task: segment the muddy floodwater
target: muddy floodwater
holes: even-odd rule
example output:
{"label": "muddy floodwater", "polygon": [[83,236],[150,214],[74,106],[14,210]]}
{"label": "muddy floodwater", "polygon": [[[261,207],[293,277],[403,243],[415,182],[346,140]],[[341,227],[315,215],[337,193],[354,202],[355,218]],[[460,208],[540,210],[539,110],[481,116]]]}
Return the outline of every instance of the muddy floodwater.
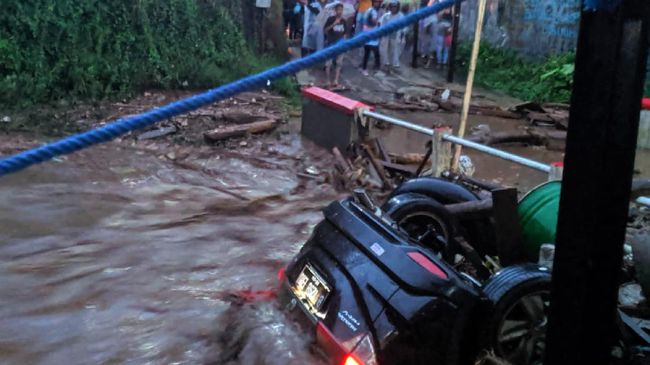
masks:
{"label": "muddy floodwater", "polygon": [[321,217],[320,209],[338,196],[330,187],[297,177],[296,173],[310,166],[322,169],[330,158],[319,149],[305,147],[298,136],[268,143],[259,140],[235,153],[206,150],[179,163],[156,153],[114,144],[98,147],[0,179],[0,364],[302,364],[318,362],[309,349],[306,337],[276,309],[273,294],[277,286],[277,272],[297,251]]}
{"label": "muddy floodwater", "polygon": [[[324,174],[333,164],[329,153],[302,140],[295,132],[256,139],[237,149],[194,147],[179,151],[176,145],[143,145],[123,142],[100,146],[0,179],[0,364],[316,364],[323,363],[310,346],[310,338],[282,314],[275,301],[278,271],[294,256],[321,217],[321,209],[333,200],[343,197],[329,186],[305,177],[305,172]],[[473,152],[478,177],[519,187],[522,192],[546,180],[546,175]],[[423,136],[394,129],[383,133],[391,152],[420,152],[427,138]],[[547,163],[563,158],[561,153],[513,146],[509,150]]]}

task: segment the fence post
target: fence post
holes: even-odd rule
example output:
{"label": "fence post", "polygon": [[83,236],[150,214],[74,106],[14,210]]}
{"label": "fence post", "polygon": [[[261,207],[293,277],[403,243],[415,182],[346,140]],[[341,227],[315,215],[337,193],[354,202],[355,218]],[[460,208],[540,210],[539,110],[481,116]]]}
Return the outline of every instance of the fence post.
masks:
{"label": "fence post", "polygon": [[438,177],[450,169],[452,158],[452,144],[442,139],[443,135],[452,133],[452,129],[447,127],[434,129],[432,140],[432,152],[431,159],[433,176]]}

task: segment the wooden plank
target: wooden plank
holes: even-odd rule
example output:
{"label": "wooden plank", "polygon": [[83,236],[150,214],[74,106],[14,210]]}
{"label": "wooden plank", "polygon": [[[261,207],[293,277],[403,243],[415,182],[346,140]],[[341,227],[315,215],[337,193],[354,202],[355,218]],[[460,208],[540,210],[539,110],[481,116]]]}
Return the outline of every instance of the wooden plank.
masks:
{"label": "wooden plank", "polygon": [[204,133],[204,137],[206,141],[213,142],[231,138],[244,136],[247,134],[252,134],[265,132],[274,129],[277,125],[277,120],[266,120],[257,122],[239,125],[226,126],[209,131]]}

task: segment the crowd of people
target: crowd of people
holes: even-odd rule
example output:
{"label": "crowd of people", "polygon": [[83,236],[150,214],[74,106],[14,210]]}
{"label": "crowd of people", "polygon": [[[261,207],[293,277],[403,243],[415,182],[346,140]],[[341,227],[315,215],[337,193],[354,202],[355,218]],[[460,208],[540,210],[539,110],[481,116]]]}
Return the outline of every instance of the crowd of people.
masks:
{"label": "crowd of people", "polygon": [[[419,3],[414,3],[415,0],[284,0],[284,20],[288,37],[301,43],[302,57],[360,33],[380,27],[400,19],[411,11],[434,4],[440,0],[423,0]],[[425,67],[445,67],[449,61],[449,51],[452,41],[452,14],[448,11],[444,11],[420,21],[418,43],[414,45],[413,28],[407,27],[381,39],[367,42],[364,46],[359,62],[359,67],[364,75],[369,76],[368,64],[372,56],[375,72],[383,69],[388,72],[397,72],[401,66],[401,57],[407,46],[417,47],[418,54],[425,59]],[[339,86],[343,55],[325,64],[328,86],[336,88]],[[332,69],[334,69],[334,77],[331,81]]]}

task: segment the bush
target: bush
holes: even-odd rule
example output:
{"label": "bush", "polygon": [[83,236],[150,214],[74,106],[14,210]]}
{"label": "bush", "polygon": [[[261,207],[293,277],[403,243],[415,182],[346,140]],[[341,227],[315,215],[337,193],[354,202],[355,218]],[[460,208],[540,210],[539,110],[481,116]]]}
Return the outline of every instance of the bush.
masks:
{"label": "bush", "polygon": [[[480,50],[475,78],[477,84],[492,89],[497,90],[524,100],[540,102],[568,102],[571,95],[575,57],[575,53],[570,53],[548,57],[543,63],[535,63],[524,59],[511,50],[495,48],[487,44],[483,43]],[[457,61],[460,67],[467,70],[471,54],[471,43],[460,43],[458,49],[458,56]]]}
{"label": "bush", "polygon": [[97,99],[114,96],[124,96],[146,88],[201,88],[218,85],[238,78],[260,67],[260,61],[256,60],[233,19],[218,1],[198,0],[31,0],[2,0],[3,10],[0,14],[0,105],[11,106],[45,102],[62,98],[85,99]]}

